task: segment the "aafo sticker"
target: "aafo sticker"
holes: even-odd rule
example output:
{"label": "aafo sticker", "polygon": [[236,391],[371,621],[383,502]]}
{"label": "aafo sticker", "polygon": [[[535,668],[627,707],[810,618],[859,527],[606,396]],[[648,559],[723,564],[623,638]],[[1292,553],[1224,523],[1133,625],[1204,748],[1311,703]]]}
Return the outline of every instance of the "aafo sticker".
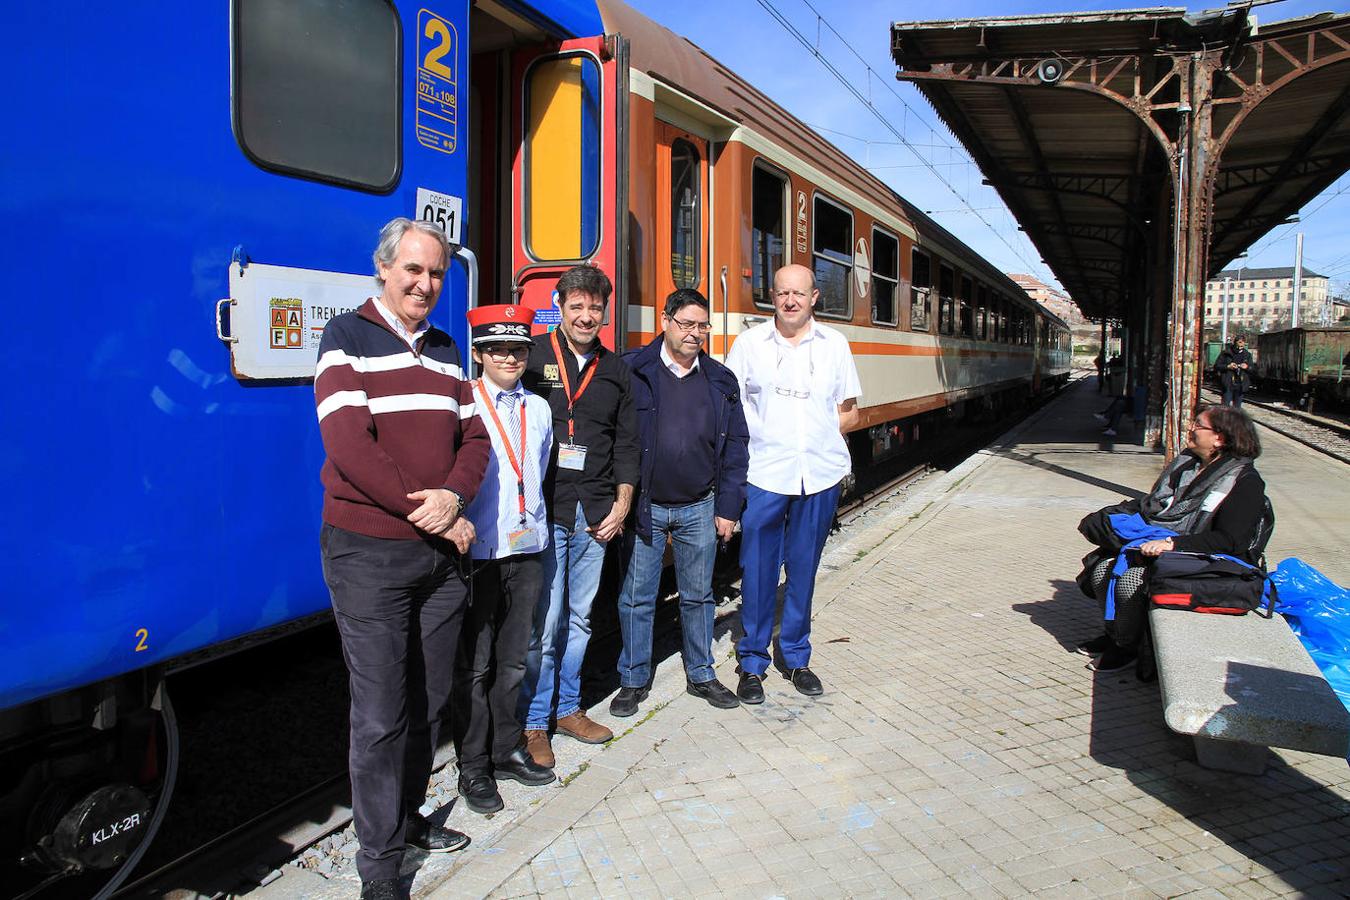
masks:
{"label": "aafo sticker", "polygon": [[269,301],[270,324],[269,333],[269,345],[271,349],[303,349],[303,304],[301,298],[289,297],[272,297]]}

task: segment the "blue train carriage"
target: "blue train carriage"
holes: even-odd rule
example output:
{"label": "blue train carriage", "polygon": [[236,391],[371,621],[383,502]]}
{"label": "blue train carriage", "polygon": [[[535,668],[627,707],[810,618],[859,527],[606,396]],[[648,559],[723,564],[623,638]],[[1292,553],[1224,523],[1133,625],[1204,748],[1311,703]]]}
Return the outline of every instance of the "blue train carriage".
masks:
{"label": "blue train carriage", "polygon": [[171,794],[178,747],[163,675],[181,662],[323,612],[329,606],[318,558],[321,447],[313,403],[312,376],[319,337],[326,320],[373,295],[371,253],[379,225],[400,214],[436,220],[461,247],[432,320],[464,342],[464,312],[470,303],[476,203],[490,203],[467,178],[473,130],[469,54],[527,40],[554,47],[560,39],[604,31],[593,5],[577,0],[533,4],[427,0],[412,4],[385,0],[235,0],[231,3],[7,4],[2,21],[12,39],[4,65],[12,129],[2,152],[8,271],[66,293],[54,311],[37,307],[51,295],[24,296],[6,366],[17,385],[3,476],[13,512],[2,541],[11,572],[0,625],[7,649],[0,662],[0,893],[17,897],[105,897],[129,871],[149,842]]}

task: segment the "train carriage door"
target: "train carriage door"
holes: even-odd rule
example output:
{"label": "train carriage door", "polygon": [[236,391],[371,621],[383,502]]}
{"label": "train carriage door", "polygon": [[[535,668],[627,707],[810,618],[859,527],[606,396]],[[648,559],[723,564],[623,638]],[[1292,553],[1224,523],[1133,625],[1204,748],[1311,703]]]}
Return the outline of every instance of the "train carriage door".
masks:
{"label": "train carriage door", "polygon": [[560,322],[560,311],[554,289],[558,276],[576,264],[595,264],[608,275],[616,288],[600,338],[610,349],[622,350],[626,339],[616,323],[623,323],[626,309],[627,165],[627,41],[618,35],[566,40],[555,48],[518,52],[513,61],[512,107],[515,151],[512,166],[512,299],[536,310],[536,332],[548,329]]}
{"label": "train carriage door", "polygon": [[[660,329],[660,318],[665,298],[676,289],[696,289],[713,303],[713,289],[708,283],[708,141],[660,120],[656,124],[656,204],[655,208],[656,242],[656,288],[653,310],[641,310],[643,333],[653,334]],[[724,352],[709,341],[708,352],[716,354]]]}

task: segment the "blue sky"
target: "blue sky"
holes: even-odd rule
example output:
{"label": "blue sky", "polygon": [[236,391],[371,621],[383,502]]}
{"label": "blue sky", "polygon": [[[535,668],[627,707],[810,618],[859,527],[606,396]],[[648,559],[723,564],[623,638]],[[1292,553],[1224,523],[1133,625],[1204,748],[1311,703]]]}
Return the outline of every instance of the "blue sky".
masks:
{"label": "blue sky", "polygon": [[[993,190],[980,185],[980,173],[914,87],[894,80],[895,68],[889,54],[890,21],[1137,8],[1141,3],[961,0],[930,4],[886,0],[733,0],[675,3],[665,0],[627,0],[633,7],[695,43],[817,130],[1005,271],[1028,271],[1051,283],[1056,283]],[[1293,266],[1296,232],[1304,232],[1304,266],[1343,284],[1350,279],[1350,176],[1345,176],[1304,207],[1299,224],[1278,227],[1253,245],[1244,266]],[[796,29],[818,45],[822,54],[896,126],[915,149],[904,146],[769,13],[764,4],[773,7]],[[1254,9],[1258,22],[1271,22],[1326,11],[1345,12],[1345,1],[1286,0]],[[1187,6],[1193,12],[1222,5],[1218,0],[1211,4]],[[941,180],[916,154],[922,154],[942,176]]]}

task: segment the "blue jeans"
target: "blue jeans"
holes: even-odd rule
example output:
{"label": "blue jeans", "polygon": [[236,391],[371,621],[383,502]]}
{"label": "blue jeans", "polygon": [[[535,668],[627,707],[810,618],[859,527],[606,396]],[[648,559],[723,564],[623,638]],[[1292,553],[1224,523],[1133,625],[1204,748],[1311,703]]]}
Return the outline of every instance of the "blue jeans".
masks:
{"label": "blue jeans", "polygon": [[635,535],[627,541],[631,548],[618,607],[624,645],[618,662],[621,687],[642,688],[650,683],[654,617],[667,535],[673,543],[685,669],[688,682],[703,683],[715,679],[711,650],[716,606],[711,586],[717,543],[712,494],[703,500],[680,506],[651,505],[652,536],[649,541]]}
{"label": "blue jeans", "polygon": [[786,570],[786,583],[779,639],[784,664],[789,670],[809,665],[811,649],[809,637],[812,600],[817,569],[839,499],[839,485],[808,495],[782,495],[749,485],[742,523],[741,559],[743,568],[741,618],[745,634],[736,646],[742,671],[763,676],[772,661],[769,650],[775,614],[780,566]]}
{"label": "blue jeans", "polygon": [[555,708],[557,718],[565,717],[580,710],[580,671],[591,635],[590,612],[599,584],[607,545],[595,540],[587,531],[588,523],[579,503],[570,524],[563,524],[564,519],[556,514],[552,529],[552,552],[544,552],[543,590],[536,609],[534,628],[526,659],[526,670],[520,697],[520,716],[526,730],[547,730]]}

